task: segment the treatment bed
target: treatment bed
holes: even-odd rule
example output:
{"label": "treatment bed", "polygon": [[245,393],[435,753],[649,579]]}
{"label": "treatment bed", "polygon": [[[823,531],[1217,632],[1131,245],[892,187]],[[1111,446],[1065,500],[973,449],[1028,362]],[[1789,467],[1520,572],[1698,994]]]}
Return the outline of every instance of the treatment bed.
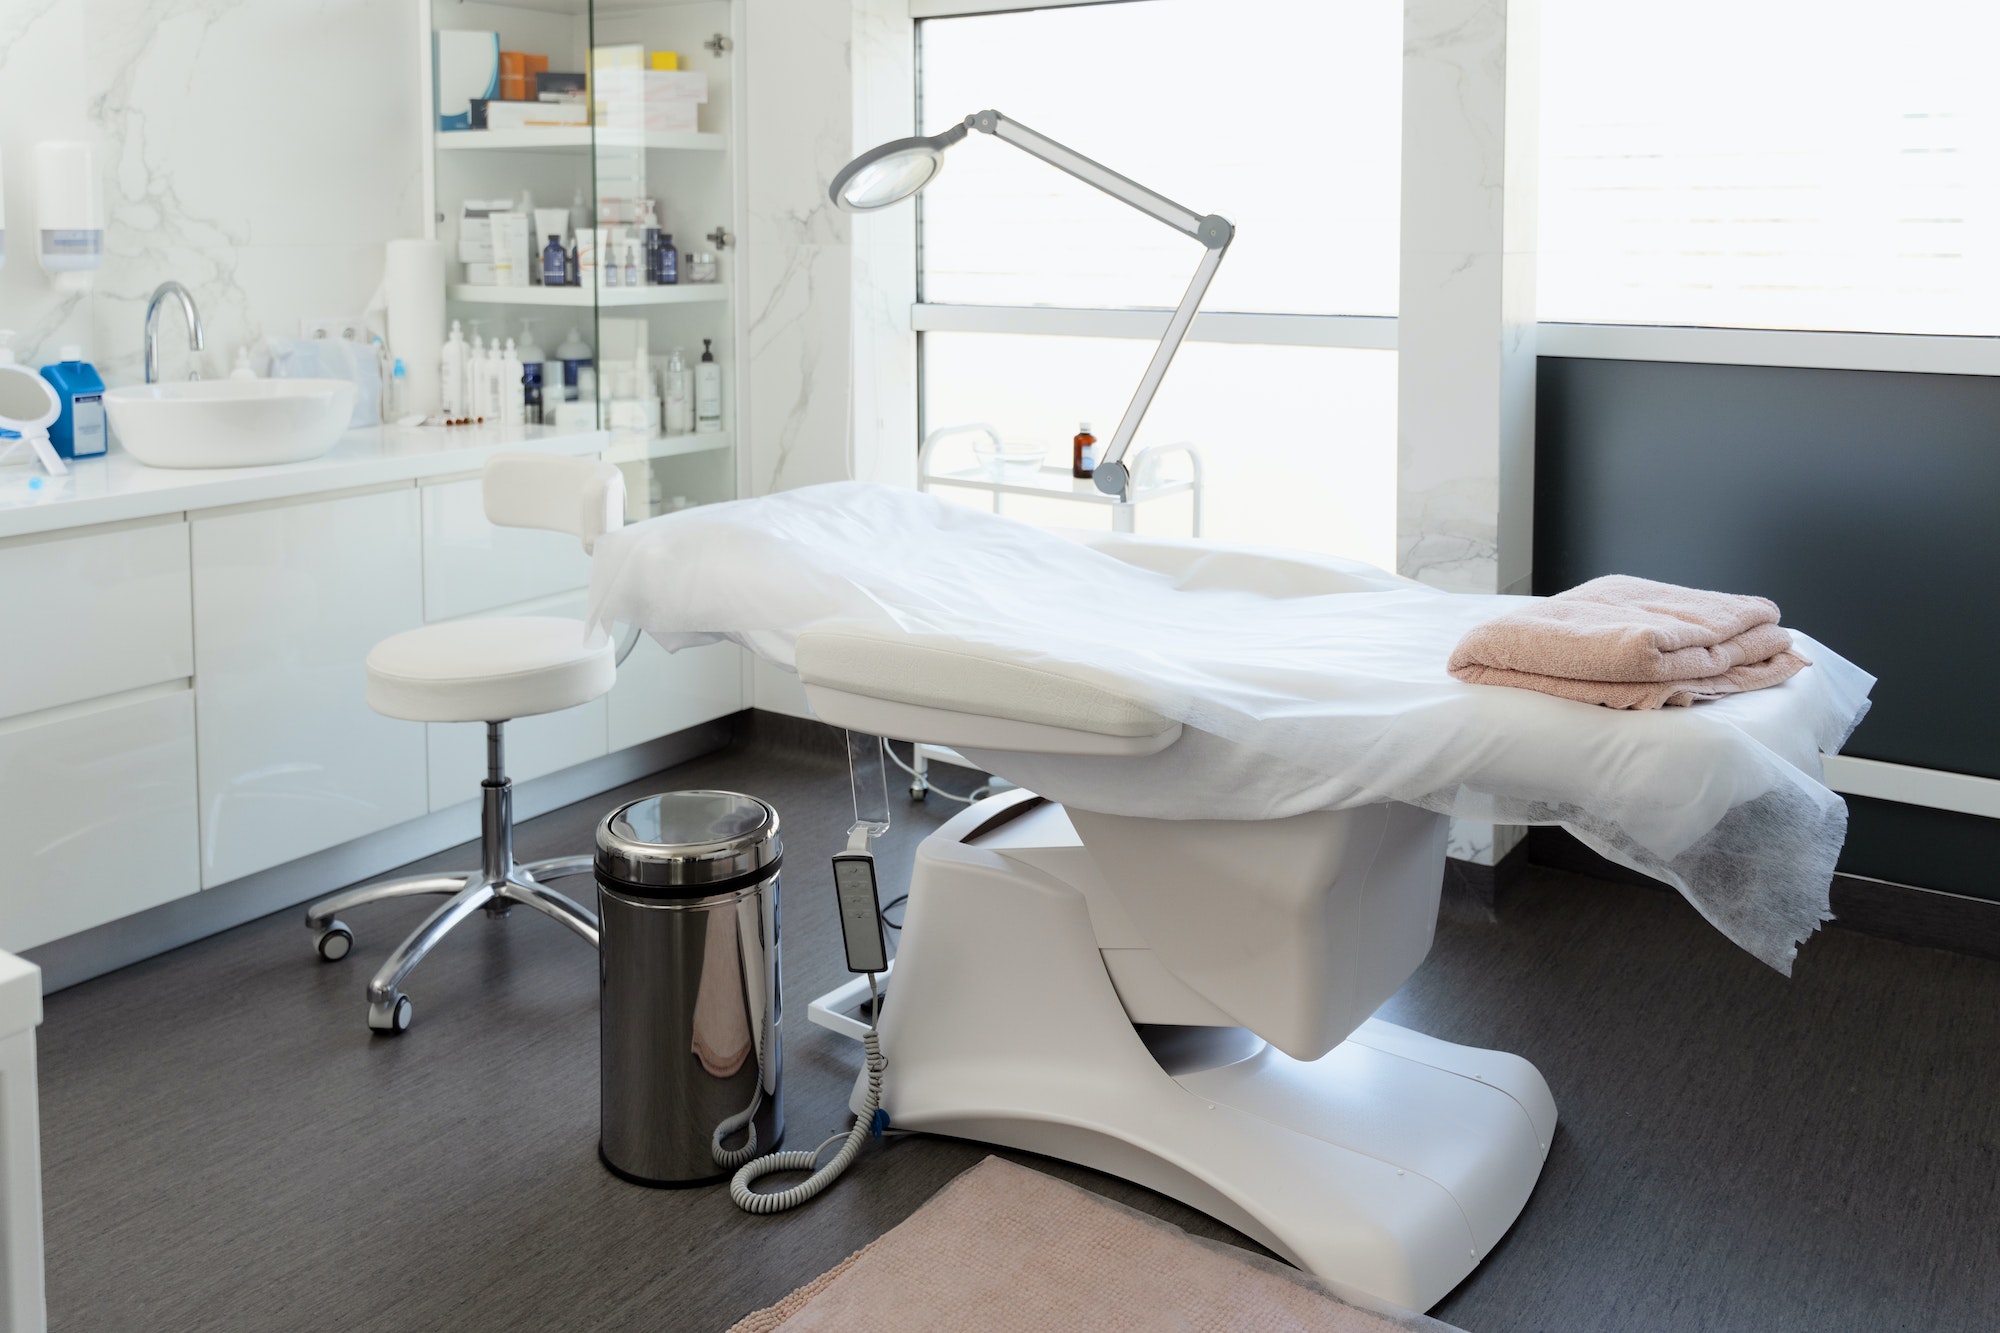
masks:
{"label": "treatment bed", "polygon": [[1062,537],[903,490],[843,483],[672,514],[606,536],[594,555],[592,619],[637,624],[671,649],[726,637],[799,676],[816,715],[853,732],[949,746],[1020,788],[976,803],[923,842],[880,1028],[883,1106],[894,1125],[1008,1145],[1086,1164],[1172,1195],[1228,1223],[1353,1297],[1428,1309],[1488,1255],[1529,1198],[1556,1128],[1556,1103],[1538,1071],[1517,1056],[1453,1045],[1370,1017],[1425,958],[1436,918],[1448,819],[1562,824],[1605,855],[1673,884],[1725,935],[1781,972],[1823,919],[1846,812],[1818,772],[1865,712],[1872,677],[1801,634],[1794,642],[1812,665],[1781,687],[1688,708],[1633,714],[1449,678],[1444,664],[1459,636],[1522,599],[1443,594],[1352,561],[1123,536]]}

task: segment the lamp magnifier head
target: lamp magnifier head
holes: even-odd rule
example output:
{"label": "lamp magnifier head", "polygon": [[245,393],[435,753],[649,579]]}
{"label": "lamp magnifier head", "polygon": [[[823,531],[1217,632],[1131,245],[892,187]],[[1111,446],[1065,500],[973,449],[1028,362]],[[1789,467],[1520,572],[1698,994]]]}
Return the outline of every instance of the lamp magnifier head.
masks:
{"label": "lamp magnifier head", "polygon": [[962,123],[936,136],[918,136],[895,140],[872,149],[845,165],[833,179],[828,191],[834,205],[849,212],[869,212],[892,206],[912,196],[928,185],[941,169],[945,150],[965,137],[967,130]]}

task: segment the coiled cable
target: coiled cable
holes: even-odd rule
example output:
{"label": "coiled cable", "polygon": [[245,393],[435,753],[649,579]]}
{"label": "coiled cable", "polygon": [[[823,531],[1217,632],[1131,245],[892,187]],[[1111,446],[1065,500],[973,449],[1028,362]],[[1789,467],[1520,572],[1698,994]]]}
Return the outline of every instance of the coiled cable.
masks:
{"label": "coiled cable", "polygon": [[[726,1169],[738,1166],[756,1156],[758,1145],[757,1131],[753,1116],[761,1109],[763,1091],[761,1079],[749,1107],[721,1122],[714,1130],[711,1141],[711,1157],[717,1166]],[[726,1137],[747,1126],[747,1137],[743,1145],[736,1149],[726,1149],[721,1144]]]}
{"label": "coiled cable", "polygon": [[[730,1197],[745,1212],[762,1215],[788,1210],[811,1200],[830,1186],[854,1160],[868,1136],[881,1132],[878,1123],[885,1063],[881,1054],[877,1028],[873,1026],[862,1036],[866,1054],[866,1086],[862,1106],[839,1151],[821,1167],[818,1160],[829,1145],[841,1140],[842,1135],[831,1136],[811,1151],[774,1152],[741,1165],[730,1182]],[[810,1171],[808,1178],[789,1189],[760,1194],[749,1188],[752,1182],[765,1175],[782,1171]],[[880,999],[874,972],[868,975],[873,1006],[870,1013],[880,1016]],[[719,1153],[719,1136],[714,1146]],[[751,1151],[748,1145],[738,1153]]]}

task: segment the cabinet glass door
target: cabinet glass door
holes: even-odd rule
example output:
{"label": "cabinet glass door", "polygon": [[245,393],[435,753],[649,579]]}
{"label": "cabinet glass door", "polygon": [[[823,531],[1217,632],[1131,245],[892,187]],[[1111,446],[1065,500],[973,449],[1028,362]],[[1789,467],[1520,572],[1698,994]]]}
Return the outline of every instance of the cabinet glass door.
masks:
{"label": "cabinet glass door", "polygon": [[607,456],[626,470],[631,519],[735,496],[736,339],[731,279],[736,265],[734,50],[732,1],[593,3],[589,0],[431,0],[433,166],[437,233],[449,250],[448,312],[469,342],[505,357],[509,342],[525,368],[524,429],[608,430]]}

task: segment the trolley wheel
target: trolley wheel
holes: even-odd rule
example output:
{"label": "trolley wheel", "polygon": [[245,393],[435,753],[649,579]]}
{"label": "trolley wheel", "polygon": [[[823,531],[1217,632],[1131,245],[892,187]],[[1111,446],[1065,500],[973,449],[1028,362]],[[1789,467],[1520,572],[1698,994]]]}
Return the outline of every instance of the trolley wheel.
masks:
{"label": "trolley wheel", "polygon": [[371,1029],[385,1035],[399,1035],[409,1028],[413,1017],[413,1004],[407,995],[396,994],[388,1003],[370,1002],[368,1020]]}
{"label": "trolley wheel", "polygon": [[353,945],[353,933],[343,922],[335,920],[315,934],[314,947],[322,960],[328,962],[338,961],[348,955]]}

